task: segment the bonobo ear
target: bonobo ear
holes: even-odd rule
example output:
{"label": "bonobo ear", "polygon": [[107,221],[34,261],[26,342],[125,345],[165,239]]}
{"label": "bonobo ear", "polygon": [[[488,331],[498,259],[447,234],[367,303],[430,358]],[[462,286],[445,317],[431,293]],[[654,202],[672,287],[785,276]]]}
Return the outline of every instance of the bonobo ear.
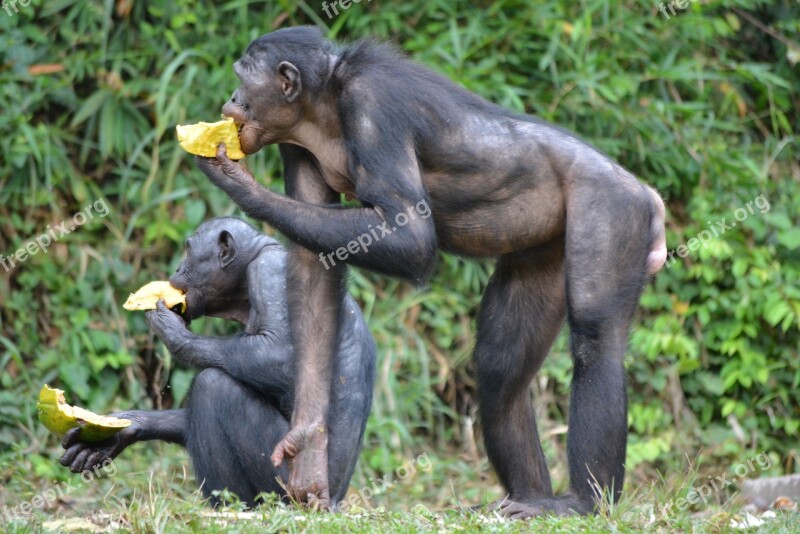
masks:
{"label": "bonobo ear", "polygon": [[223,230],[219,236],[219,252],[220,264],[223,269],[225,268],[235,260],[237,253],[237,246],[234,238],[230,232]]}
{"label": "bonobo ear", "polygon": [[279,63],[278,70],[280,77],[282,91],[288,102],[292,102],[300,93],[302,89],[301,78],[299,70],[291,63],[286,61]]}

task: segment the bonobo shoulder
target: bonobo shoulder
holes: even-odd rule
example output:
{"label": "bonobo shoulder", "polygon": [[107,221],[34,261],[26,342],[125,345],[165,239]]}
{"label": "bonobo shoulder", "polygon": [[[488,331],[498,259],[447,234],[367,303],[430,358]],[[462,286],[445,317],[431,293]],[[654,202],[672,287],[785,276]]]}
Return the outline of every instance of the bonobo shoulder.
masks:
{"label": "bonobo shoulder", "polygon": [[346,46],[340,51],[336,66],[333,73],[334,79],[342,83],[348,83],[363,75],[378,74],[382,71],[384,75],[389,74],[384,69],[392,69],[396,71],[398,65],[407,61],[403,53],[390,43],[383,43],[370,39],[364,39]]}
{"label": "bonobo shoulder", "polygon": [[339,111],[342,122],[346,130],[351,126],[361,123],[365,119],[373,119],[383,112],[379,94],[375,89],[377,81],[371,79],[376,76],[369,73],[362,73],[344,83],[339,94]]}
{"label": "bonobo shoulder", "polygon": [[285,268],[287,255],[287,251],[279,243],[275,242],[274,244],[270,244],[260,249],[253,261],[251,261],[248,267],[248,275],[267,276],[274,275],[285,276]]}

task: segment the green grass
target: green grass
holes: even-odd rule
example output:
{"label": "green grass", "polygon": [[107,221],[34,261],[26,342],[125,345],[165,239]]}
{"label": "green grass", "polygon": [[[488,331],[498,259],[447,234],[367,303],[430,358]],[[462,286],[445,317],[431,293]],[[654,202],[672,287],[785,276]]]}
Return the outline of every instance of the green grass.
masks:
{"label": "green grass", "polygon": [[[455,452],[425,452],[429,460],[401,480],[388,478],[387,490],[362,499],[358,490],[382,485],[360,473],[354,477],[349,494],[357,504],[342,514],[314,513],[270,501],[251,512],[234,503],[215,512],[206,506],[189,469],[187,456],[179,447],[160,444],[150,448],[139,445],[123,453],[105,477],[84,480],[59,470],[57,480],[28,475],[34,464],[20,456],[20,463],[3,465],[0,478],[5,481],[0,493],[0,502],[13,507],[54,490],[59,500],[35,511],[23,520],[0,521],[0,532],[31,532],[119,528],[125,532],[297,532],[526,532],[532,529],[556,532],[606,532],[677,531],[719,532],[734,531],[733,525],[746,519],[764,522],[751,532],[797,532],[800,528],[800,513],[773,512],[764,517],[759,511],[748,515],[737,493],[729,489],[711,495],[707,503],[682,501],[692,488],[698,488],[714,470],[691,464],[683,472],[672,471],[665,477],[658,475],[650,480],[640,480],[646,474],[634,471],[621,501],[592,517],[543,517],[525,522],[507,520],[494,513],[469,511],[471,505],[493,501],[502,494],[485,460],[467,461]],[[54,460],[61,450],[53,445],[47,451]],[[564,466],[554,466],[557,473]]]}

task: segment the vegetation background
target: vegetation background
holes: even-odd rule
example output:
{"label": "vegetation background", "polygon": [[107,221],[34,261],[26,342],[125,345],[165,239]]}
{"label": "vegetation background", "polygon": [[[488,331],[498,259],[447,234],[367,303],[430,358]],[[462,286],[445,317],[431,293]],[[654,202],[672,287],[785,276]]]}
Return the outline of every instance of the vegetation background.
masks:
{"label": "vegetation background", "polygon": [[[66,390],[70,401],[102,413],[128,407],[159,409],[180,406],[194,372],[175,363],[146,330],[143,314],[124,312],[120,306],[129,293],[148,281],[167,278],[181,260],[183,240],[207,217],[238,213],[233,204],[207,181],[175,142],[174,125],[214,119],[237,83],[231,66],[252,39],[275,28],[298,24],[319,24],[332,38],[348,40],[369,36],[393,40],[413,58],[483,96],[516,111],[531,113],[579,133],[660,191],[668,206],[668,249],[673,250],[721,221],[734,222],[736,211],[763,194],[769,205],[662,270],[647,290],[632,334],[627,359],[630,397],[627,510],[649,505],[659,510],[714,475],[733,474],[736,466],[765,451],[772,467],[748,473],[748,477],[798,473],[800,415],[800,166],[797,147],[800,122],[800,4],[796,0],[696,2],[661,13],[655,0],[364,1],[329,19],[318,2],[74,0],[31,1],[0,9],[0,255],[6,257],[88,205],[104,198],[109,210],[16,267],[0,271],[0,513],[73,476],[57,464],[59,444],[36,420],[35,399],[44,382]],[[425,453],[433,466],[364,502],[363,508],[400,512],[425,505],[410,521],[419,528],[439,520],[425,514],[491,500],[501,495],[479,437],[470,360],[477,306],[493,265],[443,255],[430,285],[422,289],[352,268],[350,289],[363,307],[379,347],[378,379],[362,457],[352,487],[365,487]],[[201,509],[184,453],[175,446],[136,446],[121,455],[117,477],[87,484],[34,513],[31,524],[93,510],[115,510],[126,528],[158,532],[177,516],[183,526]],[[571,362],[563,333],[532,389],[556,489],[566,490],[565,437]],[[679,513],[657,515],[660,526],[680,529],[689,512],[706,521],[728,524],[710,511],[736,512],[735,484]],[[272,189],[283,192],[278,151],[271,148],[247,159],[249,168]],[[194,331],[222,334],[230,327],[211,320],[196,322]],[[647,513],[611,517],[615,519],[647,522]],[[29,529],[10,522],[5,529]]]}

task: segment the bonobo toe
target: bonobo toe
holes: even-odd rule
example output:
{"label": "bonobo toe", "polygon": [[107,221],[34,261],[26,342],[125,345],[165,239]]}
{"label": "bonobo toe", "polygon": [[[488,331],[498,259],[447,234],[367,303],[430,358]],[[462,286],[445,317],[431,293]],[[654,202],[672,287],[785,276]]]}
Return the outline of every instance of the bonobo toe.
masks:
{"label": "bonobo toe", "polygon": [[485,510],[491,512],[496,512],[509,519],[526,519],[549,514],[560,516],[573,515],[585,515],[593,512],[594,504],[584,502],[571,493],[563,496],[528,500],[523,501],[506,498],[498,500],[484,507],[479,505],[470,509],[477,512]]}

